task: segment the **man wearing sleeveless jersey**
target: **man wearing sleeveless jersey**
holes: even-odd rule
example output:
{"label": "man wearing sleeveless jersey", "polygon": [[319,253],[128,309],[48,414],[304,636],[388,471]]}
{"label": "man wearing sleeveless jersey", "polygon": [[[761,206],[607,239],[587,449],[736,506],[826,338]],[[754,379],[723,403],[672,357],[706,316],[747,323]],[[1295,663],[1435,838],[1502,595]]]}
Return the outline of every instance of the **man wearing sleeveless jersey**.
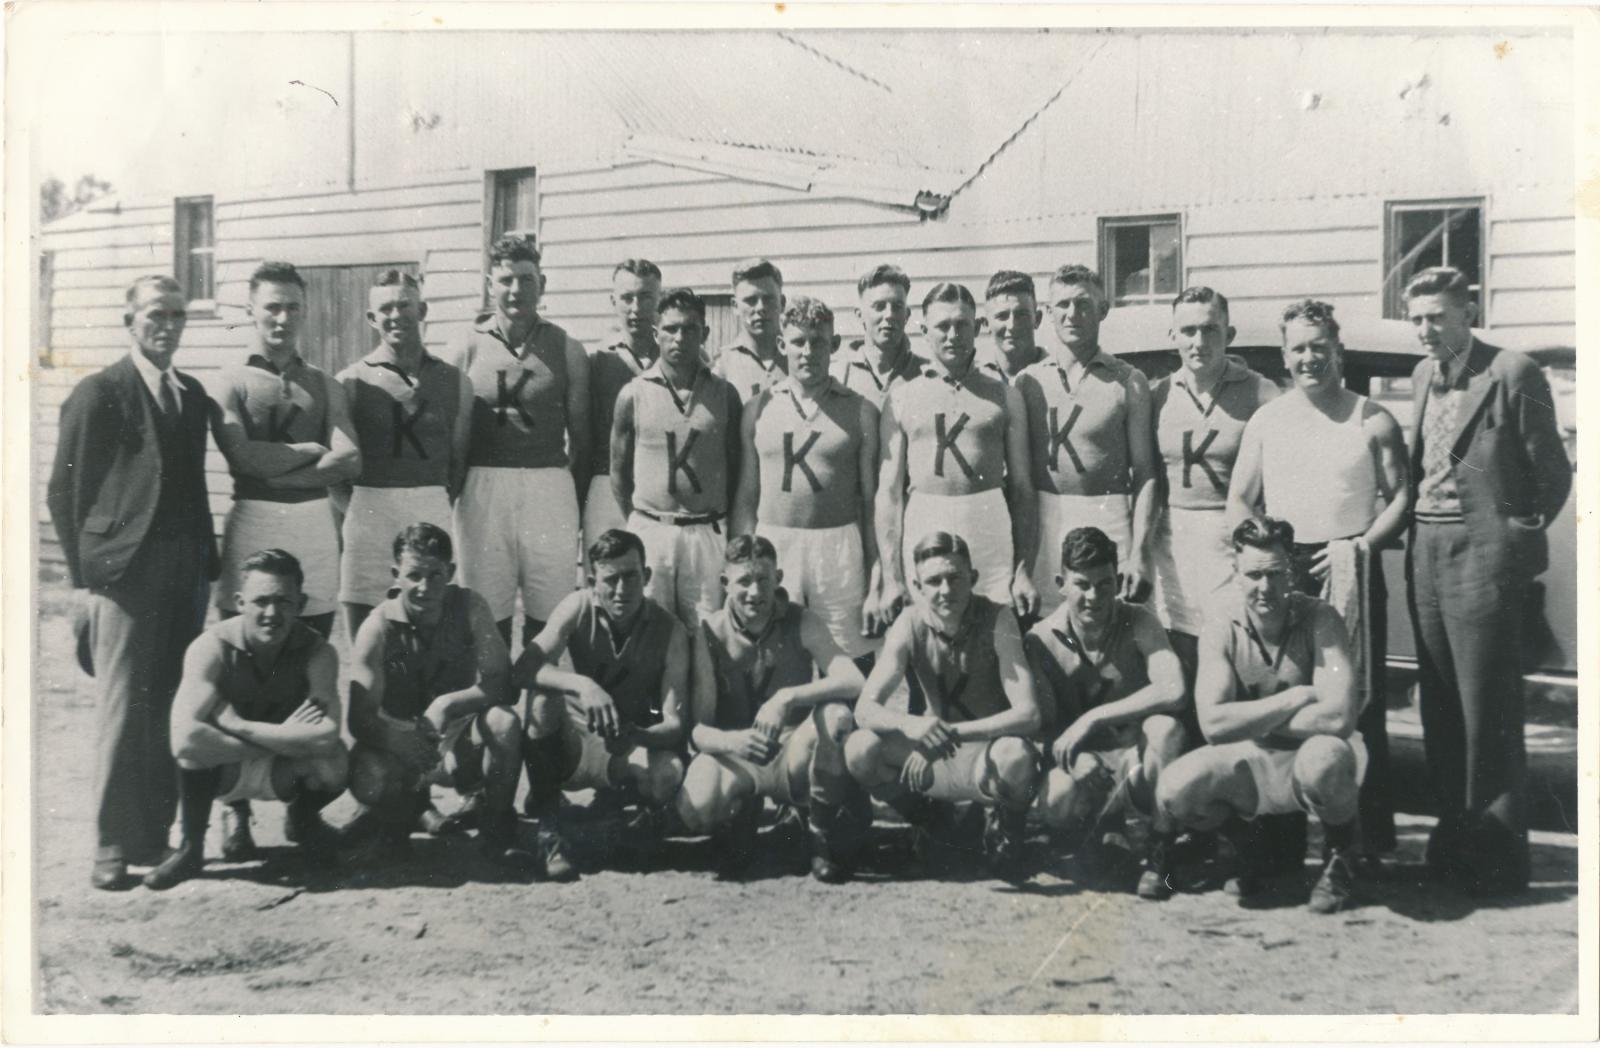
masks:
{"label": "man wearing sleeveless jersey", "polygon": [[[975,574],[965,540],[943,531],[923,536],[912,552],[917,597],[912,607],[894,621],[855,709],[859,728],[845,743],[847,765],[857,781],[906,816],[919,839],[931,815],[929,802],[976,802],[987,811],[982,845],[987,859],[999,873],[1017,872],[1025,835],[1026,817],[1038,787],[1038,752],[1030,739],[1042,726],[1033,677],[1027,665],[1017,620],[1010,607],[974,593]],[[920,682],[908,711],[893,709],[887,701],[909,675]]]}
{"label": "man wearing sleeveless jersey", "polygon": [[536,634],[558,602],[575,587],[579,537],[578,493],[586,491],[590,436],[589,361],[582,345],[536,312],[545,286],[539,250],[529,238],[507,235],[491,246],[487,282],[494,309],[480,317],[454,352],[474,391],[467,475],[454,515],[464,585],[486,600],[508,645],[516,599],[520,593],[524,613],[523,640]]}
{"label": "man wearing sleeveless jersey", "polygon": [[655,337],[656,316],[661,293],[661,274],[658,266],[647,259],[629,258],[617,264],[613,271],[611,301],[618,324],[609,344],[590,355],[590,378],[593,476],[584,506],[583,541],[586,551],[605,531],[625,528],[626,520],[612,495],[609,471],[609,441],[616,399],[622,388],[652,365],[659,355]]}
{"label": "man wearing sleeveless jersey", "polygon": [[284,550],[269,549],[245,557],[238,566],[241,589],[235,596],[236,616],[214,624],[189,646],[171,716],[172,751],[179,764],[181,845],[143,878],[146,887],[162,891],[198,874],[204,866],[204,842],[213,798],[285,801],[288,806],[287,834],[313,862],[324,864],[332,858],[335,836],[318,813],[344,791],[349,759],[339,733],[342,720],[337,687],[337,655],[325,639],[302,622],[301,565]]}
{"label": "man wearing sleeveless jersey", "polygon": [[752,857],[758,819],[765,798],[807,810],[814,878],[831,884],[849,878],[852,857],[871,821],[870,804],[847,771],[842,744],[855,726],[849,706],[861,689],[862,675],[817,616],[790,600],[779,585],[783,578],[772,543],[759,536],[743,535],[729,541],[724,569],[725,605],[699,622],[694,639],[693,745],[697,752],[686,773],[676,809],[689,831],[713,834],[724,874],[737,875]]}
{"label": "man wearing sleeveless jersey", "polygon": [[259,549],[282,548],[294,554],[305,572],[306,624],[327,637],[337,608],[339,569],[338,539],[328,499],[330,487],[349,481],[361,472],[362,462],[350,420],[345,390],[330,375],[304,361],[299,352],[299,336],[304,318],[305,282],[293,265],[285,262],[265,262],[250,276],[248,314],[251,320],[251,349],[246,363],[222,370],[212,397],[222,410],[215,437],[233,475],[234,498],[224,526],[221,573],[214,588],[214,602],[225,617],[234,613],[242,560]]}
{"label": "man wearing sleeveless jersey", "polygon": [[781,319],[785,303],[782,276],[777,266],[766,258],[744,260],[734,267],[732,278],[734,308],[739,330],[734,342],[719,347],[713,371],[733,386],[743,401],[748,401],[785,377],[787,363],[780,344]]}
{"label": "man wearing sleeveless jersey", "polygon": [[985,295],[986,327],[991,340],[979,353],[980,365],[988,374],[1008,384],[1027,367],[1045,358],[1045,351],[1035,342],[1035,332],[1042,321],[1042,312],[1037,303],[1035,284],[1029,275],[1013,270],[1000,270],[989,279]]}
{"label": "man wearing sleeveless jersey", "polygon": [[[1234,598],[1206,619],[1201,636],[1195,698],[1199,721],[1208,743],[1171,763],[1162,774],[1156,790],[1159,809],[1179,826],[1200,830],[1216,829],[1233,815],[1254,822],[1277,813],[1314,813],[1323,824],[1329,857],[1308,904],[1314,912],[1333,913],[1350,902],[1354,879],[1351,862],[1359,788],[1368,758],[1356,722],[1359,705],[1348,637],[1339,614],[1319,599],[1294,590],[1292,555],[1294,529],[1281,520],[1246,518],[1231,534],[1237,560]],[[1229,887],[1244,901],[1260,894],[1269,861],[1255,836],[1245,832],[1236,842],[1240,867]]]}
{"label": "man wearing sleeveless jersey", "polygon": [[[1344,617],[1356,654],[1361,730],[1373,763],[1361,789],[1360,854],[1369,860],[1396,847],[1389,787],[1385,671],[1388,599],[1379,555],[1404,529],[1410,508],[1406,450],[1400,426],[1387,410],[1343,385],[1343,350],[1332,305],[1307,299],[1283,310],[1284,359],[1292,384],[1286,393],[1259,409],[1245,427],[1228,497],[1231,520],[1262,513],[1288,521],[1298,537],[1292,552],[1297,588],[1332,602]],[[1293,814],[1281,824],[1286,860],[1303,861],[1304,818]],[[1269,823],[1268,835],[1278,836],[1279,825]]]}
{"label": "man wearing sleeveless jersey", "polygon": [[704,302],[691,289],[679,288],[663,294],[657,317],[658,360],[637,379],[625,385],[617,398],[611,434],[610,461],[612,492],[632,531],[644,541],[650,573],[646,594],[690,627],[722,604],[720,576],[725,542],[724,526],[739,473],[741,400],[734,388],[703,365],[700,353],[706,334]]}
{"label": "man wearing sleeveless jersey", "polygon": [[472,388],[459,368],[425,351],[420,328],[428,312],[415,277],[391,268],[380,274],[369,292],[368,322],[379,336],[378,346],[336,376],[347,396],[363,471],[344,493],[343,548],[340,564],[340,593],[349,637],[355,637],[372,608],[387,598],[393,536],[409,523],[421,521],[447,528],[451,525],[451,502],[464,482],[473,398]]}
{"label": "man wearing sleeveless jersey", "polygon": [[[626,530],[611,530],[602,534],[588,551],[588,587],[565,597],[543,630],[519,656],[511,680],[517,690],[530,689],[524,753],[528,776],[527,810],[540,821],[541,847],[548,873],[556,855],[570,868],[557,822],[561,792],[634,785],[642,802],[626,831],[628,846],[649,852],[664,832],[666,810],[683,780],[682,750],[684,709],[689,687],[690,650],[687,631],[669,611],[644,595],[650,574],[641,540]],[[563,653],[570,655],[571,671],[557,664]]]}
{"label": "man wearing sleeveless jersey", "polygon": [[[1099,328],[1110,307],[1100,275],[1081,265],[1064,265],[1053,274],[1049,290],[1049,309],[1058,345],[1049,358],[1028,367],[1015,383],[1025,400],[1034,486],[1038,489],[1039,549],[1054,551],[1072,526],[1096,526],[1109,536],[1121,552],[1122,595],[1129,600],[1143,600],[1148,575],[1147,544],[1157,496],[1149,385],[1143,374],[1099,345]],[[1034,577],[1043,612],[1052,611],[1061,598],[1051,582],[1056,569],[1053,551],[1034,561]]]}
{"label": "man wearing sleeveless jersey", "polygon": [[518,847],[513,802],[520,771],[521,727],[508,686],[510,664],[503,637],[485,599],[455,583],[451,536],[435,524],[408,525],[393,541],[393,593],[369,615],[352,643],[350,674],[350,730],[355,739],[350,772],[350,792],[365,808],[354,825],[375,824],[386,853],[397,857],[408,850],[410,832],[429,800],[432,783],[447,783],[468,796],[477,825],[479,843],[489,860],[521,870],[533,865],[533,856]]}
{"label": "man wearing sleeveless jersey", "polygon": [[1245,424],[1263,404],[1279,395],[1276,385],[1226,353],[1234,335],[1226,297],[1208,287],[1196,286],[1181,291],[1173,301],[1170,335],[1178,348],[1179,370],[1158,380],[1150,390],[1156,428],[1156,453],[1164,472],[1164,506],[1151,541],[1155,591],[1152,601],[1192,682],[1197,641],[1206,604],[1229,584],[1233,561],[1225,504]]}
{"label": "man wearing sleeveless jersey", "polygon": [[872,650],[868,629],[876,626],[877,560],[872,521],[878,462],[878,409],[864,397],[846,389],[829,375],[828,363],[838,342],[831,310],[819,300],[802,296],[789,304],[783,317],[783,344],[788,361],[788,377],[762,393],[744,410],[741,477],[732,520],[734,534],[761,534],[775,545],[789,598],[814,612],[827,626],[835,641],[854,659]]}
{"label": "man wearing sleeveless jersey", "polygon": [[911,284],[904,270],[892,264],[880,263],[862,275],[857,282],[858,304],[856,311],[864,330],[864,338],[835,353],[830,370],[832,377],[844,387],[860,394],[879,407],[894,387],[920,375],[928,362],[906,330],[910,312],[907,302]]}
{"label": "man wearing sleeveless jersey", "polygon": [[1030,630],[1023,643],[1043,702],[1044,738],[1053,738],[1050,767],[1043,784],[1041,806],[1048,824],[1079,836],[1123,815],[1129,807],[1153,817],[1138,895],[1158,900],[1170,894],[1167,878],[1171,830],[1153,804],[1160,772],[1183,752],[1188,741],[1181,720],[1188,694],[1181,666],[1154,612],[1118,598],[1117,549],[1099,528],[1085,527],[1071,530],[1062,542],[1058,585],[1065,598],[1060,606]]}
{"label": "man wearing sleeveless jersey", "polygon": [[895,389],[882,411],[880,444],[883,457],[875,512],[883,589],[879,603],[884,615],[891,615],[907,601],[906,578],[912,575],[911,551],[923,537],[943,527],[976,537],[971,555],[980,592],[993,602],[1014,606],[1020,615],[1034,613],[1039,599],[1029,575],[1036,538],[1036,504],[1030,480],[1026,419],[1020,392],[985,374],[976,364],[975,328],[976,306],[970,292],[961,285],[943,282],[931,289],[923,301],[924,327],[936,361],[921,376]]}

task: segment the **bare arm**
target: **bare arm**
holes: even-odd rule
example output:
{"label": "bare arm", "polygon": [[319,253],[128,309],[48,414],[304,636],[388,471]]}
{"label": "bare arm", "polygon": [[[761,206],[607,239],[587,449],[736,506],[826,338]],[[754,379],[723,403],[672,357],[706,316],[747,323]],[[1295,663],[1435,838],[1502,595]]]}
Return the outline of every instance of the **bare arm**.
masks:
{"label": "bare arm", "polygon": [[447,493],[452,503],[458,498],[464,486],[467,474],[475,394],[471,380],[463,367],[460,372],[457,412],[452,430]]}
{"label": "bare arm", "polygon": [[1402,431],[1395,419],[1387,410],[1369,401],[1371,413],[1363,422],[1363,428],[1367,431],[1372,448],[1380,493],[1386,504],[1362,537],[1371,550],[1378,551],[1393,542],[1405,529],[1411,506],[1411,491],[1408,479],[1408,459]]}
{"label": "bare arm", "polygon": [[[737,391],[729,384],[728,389],[728,422],[729,432],[725,434],[726,471],[725,478],[737,478],[741,476],[741,466],[743,458],[743,442],[739,436],[743,431],[743,417],[745,410]],[[731,504],[727,509],[732,510]]]}
{"label": "bare arm", "polygon": [[217,710],[226,705],[219,689],[223,664],[219,641],[210,633],[202,633],[188,648],[185,655],[181,681],[170,713],[171,749],[176,758],[205,767],[236,763],[273,755],[271,751],[219,728],[212,722]]}
{"label": "bare arm", "polygon": [[323,375],[328,401],[328,450],[315,461],[266,480],[267,485],[274,488],[307,489],[325,488],[331,485],[354,480],[360,475],[362,463],[349,414],[348,402],[343,386]]}
{"label": "bare arm", "polygon": [[566,404],[568,436],[569,468],[573,478],[580,509],[587,496],[590,472],[591,408],[590,383],[590,361],[582,344],[569,337],[566,342],[565,351],[567,370]]}
{"label": "bare arm", "polygon": [[884,585],[881,599],[883,615],[894,614],[894,605],[905,602],[907,594],[902,568],[901,549],[907,468],[906,437],[896,418],[892,397],[884,406],[880,419],[880,449],[882,460],[876,496],[876,527],[880,575]]}
{"label": "bare arm", "polygon": [[[864,569],[870,576],[876,569],[878,554],[874,522],[879,463],[880,431],[880,412],[872,402],[863,396],[860,407],[859,424],[861,435],[858,469],[860,485],[860,526]],[[869,594],[875,590],[869,587]]]}
{"label": "bare arm", "polygon": [[337,658],[331,646],[324,644],[312,656],[307,665],[308,692],[304,705],[281,724],[252,721],[239,716],[231,707],[224,705],[216,711],[216,726],[229,733],[281,756],[292,757],[319,756],[340,748],[340,710],[337,695]]}
{"label": "bare arm", "polygon": [[1226,643],[1227,620],[1211,620],[1203,627],[1200,639],[1195,697],[1198,720],[1208,742],[1215,744],[1261,738],[1279,729],[1296,713],[1315,700],[1314,688],[1307,686],[1290,688],[1264,699],[1236,701],[1233,671]]}
{"label": "bare arm", "polygon": [[229,383],[222,396],[216,400],[222,411],[213,428],[216,443],[235,474],[263,480],[278,477],[319,460],[330,449],[314,442],[288,444],[250,439],[244,420],[245,416],[237,388]]}
{"label": "bare arm", "polygon": [[866,680],[855,707],[856,722],[860,727],[878,732],[899,731],[915,738],[934,718],[915,715],[890,708],[887,703],[905,679],[909,668],[912,648],[912,626],[909,613],[897,619],[887,632],[884,643]]}
{"label": "bare arm", "polygon": [[701,753],[741,755],[746,732],[730,731],[716,727],[719,685],[715,661],[710,649],[711,640],[703,624],[695,630],[692,641],[694,670],[692,676],[693,686],[691,740],[695,749]]}
{"label": "bare arm", "polygon": [[1259,428],[1254,418],[1246,424],[1232,474],[1227,498],[1226,527],[1231,530],[1245,519],[1259,516],[1263,509],[1262,453]]}
{"label": "bare arm", "polygon": [[1166,633],[1153,613],[1141,607],[1132,608],[1134,640],[1145,661],[1149,683],[1123,698],[1087,708],[1071,722],[1062,734],[1069,744],[1062,747],[1068,759],[1082,741],[1098,728],[1140,723],[1147,717],[1158,714],[1176,714],[1181,711],[1187,693],[1179,660],[1171,646]]}
{"label": "bare arm", "polygon": [[1317,659],[1313,670],[1312,701],[1294,714],[1276,734],[1293,738],[1304,738],[1324,733],[1346,739],[1354,731],[1359,711],[1359,697],[1347,631],[1342,619],[1331,607],[1318,607],[1314,625]]}
{"label": "bare arm", "polygon": [[740,471],[737,477],[737,487],[730,520],[730,535],[754,534],[758,519],[760,492],[759,461],[755,445],[755,429],[760,416],[771,398],[764,393],[757,397],[743,414],[740,427],[740,440],[743,446]]}
{"label": "bare arm", "polygon": [[610,482],[613,494],[624,520],[632,514],[634,439],[635,441],[633,395],[633,383],[629,383],[620,391],[616,402],[610,439]]}
{"label": "bare arm", "polygon": [[1012,610],[1002,607],[996,617],[993,641],[999,665],[1002,687],[1009,703],[1008,710],[984,718],[953,724],[952,730],[957,742],[986,740],[1008,736],[1030,736],[1037,732],[1041,719],[1033,678],[1024,655],[1019,625]]}
{"label": "bare arm", "polygon": [[688,632],[681,624],[675,622],[669,643],[662,681],[660,722],[647,727],[637,727],[632,730],[631,741],[648,749],[677,750],[683,741],[685,704],[689,696],[690,656]]}
{"label": "bare arm", "polygon": [[1007,467],[1005,484],[1008,507],[1010,512],[1014,552],[1013,590],[1014,602],[1020,613],[1031,614],[1038,610],[1038,596],[1034,591],[1031,574],[1038,543],[1037,498],[1032,482],[1031,461],[1028,445],[1028,424],[1025,401],[1020,390],[1015,385],[1006,387],[1007,426],[1005,440],[1005,451]]}
{"label": "bare arm", "polygon": [[1142,373],[1135,371],[1130,379],[1128,410],[1126,418],[1130,475],[1133,491],[1130,556],[1126,558],[1124,596],[1130,599],[1141,596],[1138,591],[1149,576],[1149,542],[1159,507],[1158,482],[1159,470],[1155,447],[1152,402],[1148,381]]}
{"label": "bare arm", "polygon": [[498,705],[509,705],[512,701],[509,691],[510,664],[507,649],[486,601],[476,593],[472,593],[469,604],[470,625],[478,675],[477,680],[469,687],[435,697],[424,715],[439,731],[452,720]]}

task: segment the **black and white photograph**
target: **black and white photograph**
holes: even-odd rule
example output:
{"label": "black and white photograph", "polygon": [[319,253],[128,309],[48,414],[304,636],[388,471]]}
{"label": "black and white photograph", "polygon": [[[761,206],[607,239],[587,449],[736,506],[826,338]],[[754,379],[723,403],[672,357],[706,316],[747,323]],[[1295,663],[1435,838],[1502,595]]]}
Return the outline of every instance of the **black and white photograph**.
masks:
{"label": "black and white photograph", "polygon": [[[1064,1017],[1028,1037],[1135,1037],[1145,1017],[1276,1017],[1302,1037],[1435,1035],[1520,1036],[1510,1017],[1556,1017],[1562,1036],[1594,1037],[1593,726],[1579,723],[1580,670],[1592,686],[1594,491],[1579,471],[1580,260],[1597,212],[1592,10],[1280,9],[1226,25],[1202,5],[1117,24],[1072,9],[784,8],[705,13],[581,4],[570,25],[531,5],[63,4],[7,11],[7,659],[5,668],[7,1019],[33,1039],[59,1039],[69,1017],[214,1016],[233,1037],[268,1038],[250,1017],[611,1017]],[[418,1037],[425,1026],[345,1024],[341,1039]],[[982,1039],[1013,1028],[973,1024],[919,1036]],[[820,1029],[740,1027],[753,1040]]]}

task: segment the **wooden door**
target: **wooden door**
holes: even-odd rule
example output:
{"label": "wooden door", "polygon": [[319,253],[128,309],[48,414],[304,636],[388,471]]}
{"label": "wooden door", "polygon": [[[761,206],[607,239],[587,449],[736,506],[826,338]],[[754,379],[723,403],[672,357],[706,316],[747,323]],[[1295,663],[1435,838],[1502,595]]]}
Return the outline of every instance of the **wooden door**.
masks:
{"label": "wooden door", "polygon": [[392,267],[417,277],[420,268],[415,262],[397,261],[357,265],[300,267],[299,271],[306,281],[306,316],[301,341],[301,354],[306,361],[334,374],[370,351],[377,342],[377,336],[366,320],[369,290],[379,275]]}

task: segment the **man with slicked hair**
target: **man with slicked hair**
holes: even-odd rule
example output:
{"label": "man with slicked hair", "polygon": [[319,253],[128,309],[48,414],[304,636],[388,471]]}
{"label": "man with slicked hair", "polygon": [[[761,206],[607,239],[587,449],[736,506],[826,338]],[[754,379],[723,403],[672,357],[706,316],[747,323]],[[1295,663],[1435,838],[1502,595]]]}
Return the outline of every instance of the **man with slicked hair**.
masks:
{"label": "man with slicked hair", "polygon": [[660,355],[655,336],[656,315],[662,292],[662,275],[658,266],[646,258],[627,258],[614,266],[610,298],[617,324],[607,344],[590,355],[590,376],[593,477],[584,505],[583,526],[585,552],[608,530],[625,528],[625,519],[611,491],[608,448],[615,405],[621,388],[646,371]]}
{"label": "man with slicked hair", "polygon": [[741,262],[733,269],[732,282],[734,308],[739,330],[735,340],[718,348],[713,373],[732,384],[743,400],[748,401],[787,376],[787,364],[780,346],[781,320],[785,302],[781,270],[769,259],[757,258]]}
{"label": "man with slicked hair", "polygon": [[991,277],[985,291],[985,308],[988,343],[979,353],[980,366],[992,376],[1008,384],[1027,367],[1044,359],[1045,353],[1035,340],[1035,332],[1042,322],[1042,311],[1038,305],[1034,281],[1029,275],[1013,270],[1000,270]]}
{"label": "man with slicked hair", "polygon": [[865,335],[834,354],[831,366],[832,377],[845,387],[866,397],[879,408],[895,386],[918,376],[928,364],[924,347],[906,331],[911,312],[907,302],[912,282],[903,269],[890,263],[880,263],[862,275],[857,282],[858,303],[856,310]]}

